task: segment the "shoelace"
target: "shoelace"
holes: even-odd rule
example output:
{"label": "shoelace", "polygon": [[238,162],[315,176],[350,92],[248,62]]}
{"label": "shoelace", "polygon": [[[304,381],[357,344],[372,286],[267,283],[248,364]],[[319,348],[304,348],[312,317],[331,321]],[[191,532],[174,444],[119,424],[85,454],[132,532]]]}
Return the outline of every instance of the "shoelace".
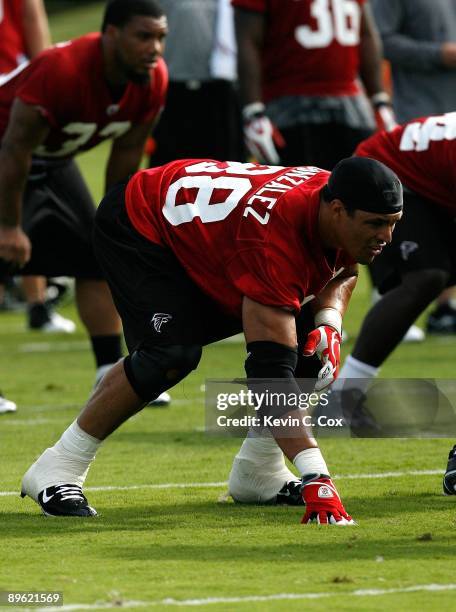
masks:
{"label": "shoelace", "polygon": [[77,485],[70,485],[66,486],[64,485],[56,488],[55,495],[61,495],[61,501],[69,499],[76,499],[80,501],[85,501],[86,499],[82,492],[82,488]]}

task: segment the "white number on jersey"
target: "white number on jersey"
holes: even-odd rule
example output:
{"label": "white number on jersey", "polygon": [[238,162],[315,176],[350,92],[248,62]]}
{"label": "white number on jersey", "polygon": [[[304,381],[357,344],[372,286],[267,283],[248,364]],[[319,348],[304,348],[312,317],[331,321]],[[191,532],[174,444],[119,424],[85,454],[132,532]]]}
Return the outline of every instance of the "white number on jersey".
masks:
{"label": "white number on jersey", "polygon": [[[66,140],[58,151],[49,151],[45,145],[40,145],[35,152],[38,155],[42,155],[48,157],[61,157],[73,154],[81,147],[85,145],[95,134],[98,127],[96,123],[88,123],[77,122],[68,124],[61,129],[66,134],[77,137]],[[112,122],[105,126],[98,134],[103,138],[117,138],[125,133],[131,128],[131,121],[123,122]]]}
{"label": "white number on jersey", "polygon": [[[163,215],[171,225],[176,226],[190,222],[196,217],[200,218],[203,223],[210,223],[224,220],[239,203],[242,198],[252,187],[250,180],[245,178],[227,176],[214,178],[200,175],[183,177],[171,184],[167,192],[165,204],[163,208]],[[198,190],[193,202],[181,204],[176,204],[177,194],[181,188]],[[215,189],[232,191],[224,201],[210,203]]]}
{"label": "white number on jersey", "polygon": [[357,0],[313,0],[310,8],[311,16],[316,20],[317,25],[316,29],[312,29],[309,25],[302,25],[297,27],[295,31],[295,36],[298,43],[307,49],[323,48],[329,46],[334,39],[343,46],[354,46],[360,43],[360,30],[361,10]]}
{"label": "white number on jersey", "polygon": [[282,166],[264,166],[252,163],[244,163],[232,161],[224,162],[209,161],[204,161],[186,167],[185,170],[188,174],[199,173],[204,172],[212,174],[217,174],[223,172],[242,176],[272,174],[278,172],[285,168]]}
{"label": "white number on jersey", "polygon": [[[251,180],[241,177],[274,174],[285,168],[281,166],[268,166],[250,163],[203,161],[185,167],[186,173],[190,175],[179,179],[169,186],[163,211],[164,217],[174,226],[190,222],[195,218],[200,218],[201,222],[208,223],[224,220],[235,208],[252,187]],[[196,189],[197,193],[193,202],[182,203],[176,204],[178,192],[181,188],[190,189]],[[270,217],[269,212],[263,217],[249,205],[244,212],[244,217],[251,215],[263,225],[267,223]],[[220,202],[211,202],[215,189],[223,189],[231,192],[227,198]],[[223,172],[228,175],[238,175],[236,176],[221,176],[213,178],[207,174],[218,174]]]}
{"label": "white number on jersey", "polygon": [[416,151],[418,152],[428,150],[431,142],[446,140],[450,141],[456,139],[456,111],[445,115],[428,117],[423,123],[416,122],[408,124],[403,133],[400,143],[400,151]]}

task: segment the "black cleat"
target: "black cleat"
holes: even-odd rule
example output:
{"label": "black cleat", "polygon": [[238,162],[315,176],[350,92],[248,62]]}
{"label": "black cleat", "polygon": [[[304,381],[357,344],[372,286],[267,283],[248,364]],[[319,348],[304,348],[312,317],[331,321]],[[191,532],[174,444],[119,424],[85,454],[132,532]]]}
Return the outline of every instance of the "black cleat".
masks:
{"label": "black cleat", "polygon": [[449,453],[447,466],[445,474],[443,478],[443,491],[445,495],[456,495],[456,444]]}
{"label": "black cleat", "polygon": [[351,437],[369,438],[370,437],[382,437],[382,429],[366,406],[367,395],[355,387],[335,391],[331,390],[328,393],[328,402],[326,406],[318,405],[313,413],[314,420],[320,416],[326,416],[330,418],[338,418],[343,420],[344,427],[341,432],[349,430]]}
{"label": "black cleat", "polygon": [[[63,516],[84,517],[97,516],[96,510],[88,505],[87,500],[82,491],[80,486],[72,484],[66,484],[48,487],[38,494],[38,502],[44,514],[48,516]],[[25,493],[20,493],[23,498]]]}
{"label": "black cleat", "polygon": [[456,310],[451,303],[445,303],[437,307],[434,311],[430,313],[427,321],[426,330],[429,334],[456,334]]}
{"label": "black cleat", "polygon": [[292,481],[288,481],[282,488],[277,495],[276,500],[276,505],[304,506],[304,502],[303,497],[301,492],[302,486],[302,482],[299,480],[294,480]]}

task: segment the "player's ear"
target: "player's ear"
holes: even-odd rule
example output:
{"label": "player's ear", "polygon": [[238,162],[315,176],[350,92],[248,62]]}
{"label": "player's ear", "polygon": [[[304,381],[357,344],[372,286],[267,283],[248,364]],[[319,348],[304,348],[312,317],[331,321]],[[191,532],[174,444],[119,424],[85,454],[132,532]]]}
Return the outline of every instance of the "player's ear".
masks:
{"label": "player's ear", "polygon": [[107,24],[104,30],[103,34],[107,36],[108,38],[115,39],[118,33],[119,29],[119,28],[112,24]]}
{"label": "player's ear", "polygon": [[346,215],[346,210],[344,205],[340,199],[335,198],[329,202],[329,206],[332,213],[334,217],[339,218],[345,213]]}

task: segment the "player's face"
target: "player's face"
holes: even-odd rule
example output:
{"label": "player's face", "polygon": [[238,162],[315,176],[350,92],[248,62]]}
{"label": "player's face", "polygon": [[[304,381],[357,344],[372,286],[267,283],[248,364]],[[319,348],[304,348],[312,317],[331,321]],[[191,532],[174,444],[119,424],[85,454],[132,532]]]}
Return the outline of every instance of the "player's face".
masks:
{"label": "player's face", "polygon": [[362,264],[368,264],[372,262],[374,258],[380,254],[385,246],[391,242],[394,228],[396,224],[402,217],[402,212],[384,215],[357,210],[350,214],[344,209],[341,214],[339,230],[340,230],[339,236],[344,249],[348,252],[355,261]]}
{"label": "player's face", "polygon": [[126,25],[121,28],[116,28],[115,39],[116,58],[120,68],[129,80],[140,83],[147,83],[150,78],[150,70],[155,67],[164,50],[164,43],[167,32],[167,22],[166,17],[154,18],[146,16],[133,16]]}

